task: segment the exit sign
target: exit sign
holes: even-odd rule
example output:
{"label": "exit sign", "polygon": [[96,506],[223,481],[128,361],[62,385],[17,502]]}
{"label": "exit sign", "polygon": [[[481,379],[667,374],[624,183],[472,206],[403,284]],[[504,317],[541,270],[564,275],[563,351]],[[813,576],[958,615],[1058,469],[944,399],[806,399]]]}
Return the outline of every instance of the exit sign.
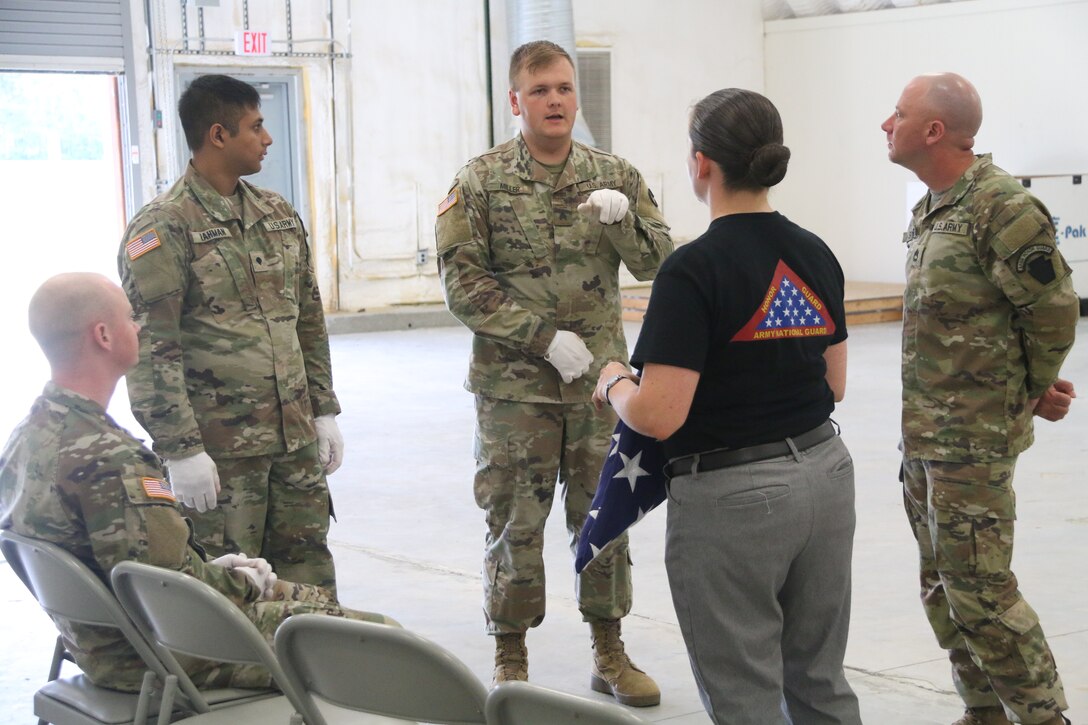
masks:
{"label": "exit sign", "polygon": [[268,31],[243,30],[235,32],[235,38],[234,49],[236,55],[263,56],[271,55],[269,48]]}

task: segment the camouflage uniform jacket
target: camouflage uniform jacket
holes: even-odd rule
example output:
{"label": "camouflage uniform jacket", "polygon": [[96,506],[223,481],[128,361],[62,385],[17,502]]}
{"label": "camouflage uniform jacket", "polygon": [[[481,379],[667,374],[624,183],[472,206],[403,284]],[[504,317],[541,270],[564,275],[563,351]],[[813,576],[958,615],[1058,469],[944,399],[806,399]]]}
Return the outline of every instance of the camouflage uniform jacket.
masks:
{"label": "camouflage uniform jacket", "polygon": [[313,417],[340,411],[332,386],[329,346],[322,305],[303,226],[292,207],[281,196],[240,181],[242,217],[190,165],[182,180],[144,207],[130,223],[119,253],[119,268],[123,286],[141,322],[139,365],[126,376],[134,415],[152,436],[155,450],[165,458],[187,457],[205,450],[213,457],[243,457],[295,451],[316,440]]}
{"label": "camouflage uniform jacket", "polygon": [[904,240],[907,246],[902,358],[903,442],[907,457],[968,462],[1015,456],[1033,443],[1032,413],[1027,401],[1040,396],[1055,380],[1074,339],[1079,304],[1071,286],[1070,268],[1057,250],[1055,232],[1047,209],[1015,179],[980,155],[955,185],[933,201],[928,194],[913,208],[913,219]]}
{"label": "camouflage uniform jacket", "polygon": [[[554,187],[551,173],[533,159],[520,135],[473,160],[459,171],[448,198],[439,206],[436,233],[440,268],[448,307],[455,316],[475,333],[466,388],[489,397],[535,403],[578,403],[590,401],[600,368],[609,360],[627,361],[627,346],[623,335],[618,274],[621,260],[637,279],[650,280],[673,247],[668,228],[652,195],[638,171],[625,160],[576,142]],[[571,330],[583,339],[595,359],[589,372],[566,386],[543,356],[558,330]],[[631,209],[620,222],[606,226],[576,209],[596,189],[615,189],[627,195]]]}
{"label": "camouflage uniform jacket", "polygon": [[[49,382],[26,419],[15,429],[0,459],[0,528],[57,545],[75,555],[109,586],[109,572],[119,562],[131,560],[181,571],[207,583],[239,605],[259,600],[261,593],[244,575],[206,564],[203,552],[194,545],[188,521],[180,514],[157,456],[115,423],[97,403]],[[129,691],[138,690],[146,666],[117,630],[77,624],[59,618],[54,620],[78,666],[98,685]]]}

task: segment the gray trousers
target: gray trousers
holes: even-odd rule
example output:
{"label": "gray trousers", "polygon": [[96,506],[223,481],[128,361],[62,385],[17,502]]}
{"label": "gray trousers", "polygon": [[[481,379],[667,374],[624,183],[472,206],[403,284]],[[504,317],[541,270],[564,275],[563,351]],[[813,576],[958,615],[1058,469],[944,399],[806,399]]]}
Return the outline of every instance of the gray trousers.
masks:
{"label": "gray trousers", "polygon": [[676,612],[705,709],[717,725],[770,725],[792,721],[793,725],[861,722],[857,699],[844,676],[843,661],[849,628],[852,548],[855,523],[853,462],[843,441],[837,436],[795,455],[673,478],[670,485],[667,526],[666,566]]}

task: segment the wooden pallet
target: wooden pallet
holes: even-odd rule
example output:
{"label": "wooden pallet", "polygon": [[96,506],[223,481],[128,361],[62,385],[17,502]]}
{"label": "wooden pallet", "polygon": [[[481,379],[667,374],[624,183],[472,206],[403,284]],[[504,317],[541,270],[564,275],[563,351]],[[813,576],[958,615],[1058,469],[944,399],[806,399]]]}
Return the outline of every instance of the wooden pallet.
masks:
{"label": "wooden pallet", "polygon": [[[845,306],[848,326],[853,325],[902,320],[902,298],[903,284],[856,282],[847,281],[845,292]],[[650,293],[650,287],[635,287],[624,289],[621,294],[623,320],[640,322],[643,318],[648,302]]]}

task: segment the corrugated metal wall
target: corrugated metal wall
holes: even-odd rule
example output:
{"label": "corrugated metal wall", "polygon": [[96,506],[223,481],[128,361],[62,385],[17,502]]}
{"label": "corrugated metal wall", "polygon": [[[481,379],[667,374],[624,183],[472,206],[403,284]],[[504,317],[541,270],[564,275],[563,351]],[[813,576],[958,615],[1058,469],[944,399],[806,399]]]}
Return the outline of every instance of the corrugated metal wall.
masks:
{"label": "corrugated metal wall", "polygon": [[0,0],[0,55],[25,56],[123,58],[124,40],[121,0]]}

